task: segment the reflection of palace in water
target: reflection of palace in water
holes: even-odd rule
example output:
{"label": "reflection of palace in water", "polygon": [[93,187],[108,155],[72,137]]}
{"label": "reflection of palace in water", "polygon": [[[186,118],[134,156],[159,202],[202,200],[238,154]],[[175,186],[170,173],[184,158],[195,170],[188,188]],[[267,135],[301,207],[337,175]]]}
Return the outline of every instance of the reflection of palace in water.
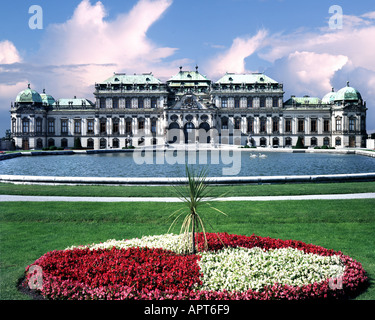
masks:
{"label": "reflection of palace in water", "polygon": [[338,91],[331,91],[321,99],[316,97],[292,97],[284,102],[283,95],[283,85],[261,73],[241,74],[228,73],[214,83],[199,72],[197,66],[195,71],[183,71],[181,66],[180,71],[164,83],[154,77],[152,73],[131,75],[116,73],[108,79],[95,85],[95,104],[87,99],[56,99],[44,92],[40,94],[30,88],[20,92],[11,108],[11,131],[16,147],[24,149],[39,149],[52,146],[61,147],[73,147],[78,139],[81,147],[100,149],[126,147],[130,145],[160,145],[166,142],[178,144],[191,143],[214,143],[261,146],[284,147],[294,146],[300,136],[305,146],[364,147],[366,136],[366,104],[357,90],[347,85]]}

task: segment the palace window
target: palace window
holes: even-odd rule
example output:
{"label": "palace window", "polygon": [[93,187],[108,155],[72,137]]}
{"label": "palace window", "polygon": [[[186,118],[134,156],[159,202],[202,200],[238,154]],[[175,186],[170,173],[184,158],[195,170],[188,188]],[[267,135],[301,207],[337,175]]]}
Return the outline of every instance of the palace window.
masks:
{"label": "palace window", "polygon": [[254,130],[254,119],[252,118],[248,118],[247,127],[247,131],[248,133],[252,133]]}
{"label": "palace window", "polygon": [[221,119],[222,129],[224,129],[224,130],[228,129],[228,118],[225,117]]}
{"label": "palace window", "polygon": [[323,131],[325,132],[329,132],[330,130],[330,120],[326,120],[328,119],[324,120],[323,125]]}
{"label": "palace window", "polygon": [[279,98],[277,97],[273,97],[272,100],[272,106],[273,108],[277,108],[278,106],[278,102]]}
{"label": "palace window", "polygon": [[290,146],[288,147],[292,146],[292,139],[289,137],[288,136],[285,140],[285,146]]}
{"label": "palace window", "polygon": [[62,120],[61,121],[61,134],[67,134],[68,132],[68,120],[64,119]]}
{"label": "palace window", "polygon": [[272,128],[273,132],[278,132],[279,130],[279,120],[278,118],[274,118],[272,124]]}
{"label": "palace window", "polygon": [[22,132],[25,133],[29,133],[29,119],[24,119],[22,122]]}
{"label": "palace window", "polygon": [[120,98],[117,97],[113,98],[112,103],[112,108],[117,109],[119,108],[119,99]]}
{"label": "palace window", "polygon": [[305,120],[303,119],[298,119],[298,132],[304,132],[305,130],[305,126],[304,128],[305,122]]}
{"label": "palace window", "polygon": [[100,98],[99,102],[100,104],[100,108],[106,108],[106,99],[104,98]]}
{"label": "palace window", "polygon": [[130,109],[131,107],[131,99],[130,98],[126,98],[125,101],[125,108]]}
{"label": "palace window", "polygon": [[151,108],[156,108],[157,106],[157,99],[155,98],[151,98]]}
{"label": "palace window", "polygon": [[129,120],[128,118],[125,123],[125,130],[126,134],[128,134],[132,133],[132,123],[131,119]]}
{"label": "palace window", "polygon": [[317,132],[317,120],[315,119],[311,119],[310,124],[310,131],[313,132]]}
{"label": "palace window", "polygon": [[87,120],[87,133],[89,134],[93,134],[94,132],[94,120]]}
{"label": "palace window", "polygon": [[260,121],[260,132],[264,133],[265,131],[266,133],[266,120],[265,118],[261,118]]}
{"label": "palace window", "polygon": [[106,120],[104,119],[100,121],[100,132],[101,134],[106,133]]}
{"label": "palace window", "polygon": [[248,108],[252,108],[253,107],[252,103],[252,99],[253,98],[249,97],[247,99],[247,106]]}
{"label": "palace window", "polygon": [[119,148],[119,143],[120,145],[119,140],[120,139],[115,138],[112,140],[112,147],[115,148]]}
{"label": "palace window", "polygon": [[50,119],[49,121],[48,119],[48,133],[54,133],[55,131],[55,121],[54,119]]}
{"label": "palace window", "polygon": [[143,119],[139,119],[138,122],[138,129],[140,130],[144,130],[145,121]]}
{"label": "palace window", "polygon": [[355,131],[355,119],[349,119],[349,130],[351,131]]}
{"label": "palace window", "polygon": [[260,97],[259,102],[259,106],[260,108],[264,108],[265,106],[265,97]]}
{"label": "palace window", "polygon": [[12,119],[12,133],[15,133],[16,131],[16,119]]}
{"label": "palace window", "polygon": [[87,141],[87,148],[92,149],[94,148],[94,140],[91,138],[90,137]]}
{"label": "palace window", "polygon": [[36,133],[41,133],[42,131],[42,119],[36,119]]}
{"label": "palace window", "polygon": [[312,139],[311,137],[311,143],[310,141],[311,146],[317,146],[317,138],[313,137]]}
{"label": "palace window", "polygon": [[115,134],[119,133],[119,124],[118,117],[117,119],[113,119],[112,130],[113,133]]}
{"label": "palace window", "polygon": [[68,146],[68,140],[66,138],[62,138],[64,139],[61,139],[61,147],[63,148],[67,148]]}
{"label": "palace window", "polygon": [[75,119],[74,122],[74,133],[76,134],[80,134],[81,132],[81,120],[79,119]]}
{"label": "palace window", "polygon": [[341,123],[341,118],[336,118],[336,131],[341,131],[342,130]]}
{"label": "palace window", "polygon": [[289,132],[293,131],[291,129],[291,119],[286,119],[285,122],[285,132]]}
{"label": "palace window", "polygon": [[234,108],[239,108],[240,106],[240,99],[239,98],[235,98],[234,101]]}
{"label": "palace window", "polygon": [[241,129],[241,118],[235,118],[234,121],[234,129],[239,129],[237,130]]}
{"label": "palace window", "polygon": [[138,97],[138,108],[144,108],[144,99],[140,97],[139,99]]}
{"label": "palace window", "polygon": [[323,145],[325,146],[329,146],[330,142],[329,138],[327,137],[326,136],[323,140]]}
{"label": "palace window", "polygon": [[222,98],[221,101],[221,107],[223,108],[227,108],[228,106],[228,98],[224,97],[226,98]]}
{"label": "palace window", "polygon": [[341,138],[337,137],[335,140],[336,147],[337,146],[341,146]]}

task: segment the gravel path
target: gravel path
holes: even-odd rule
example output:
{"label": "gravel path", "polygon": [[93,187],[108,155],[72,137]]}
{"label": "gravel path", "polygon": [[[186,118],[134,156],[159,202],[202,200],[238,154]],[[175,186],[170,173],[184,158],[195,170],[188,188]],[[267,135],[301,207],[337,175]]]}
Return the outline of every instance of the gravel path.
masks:
{"label": "gravel path", "polygon": [[[0,202],[19,201],[32,201],[43,202],[52,201],[75,202],[181,202],[180,198],[170,197],[76,197],[54,196],[31,196],[9,195],[0,195]],[[215,201],[269,201],[292,200],[326,200],[333,199],[331,200],[344,199],[375,199],[375,193],[356,193],[354,194],[335,194],[313,195],[276,196],[253,196],[255,197],[247,196],[235,197],[215,198],[211,200]]]}

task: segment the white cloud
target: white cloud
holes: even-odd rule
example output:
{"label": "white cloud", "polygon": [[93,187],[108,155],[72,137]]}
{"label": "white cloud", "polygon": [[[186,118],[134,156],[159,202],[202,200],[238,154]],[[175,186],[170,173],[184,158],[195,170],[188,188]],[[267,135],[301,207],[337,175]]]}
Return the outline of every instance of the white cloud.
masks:
{"label": "white cloud", "polygon": [[263,40],[267,37],[267,30],[259,30],[257,34],[251,37],[238,37],[234,39],[230,48],[225,52],[212,59],[210,61],[207,69],[211,77],[220,76],[227,72],[242,73],[246,72],[245,59],[250,56],[260,48],[261,48],[263,44]]}
{"label": "white cloud", "polygon": [[3,40],[5,41],[0,41],[0,64],[10,64],[12,63],[21,62],[21,58],[16,48],[13,43],[7,40]]}
{"label": "white cloud", "polygon": [[155,66],[157,66],[157,70],[164,74],[163,68],[172,72],[171,66],[163,63],[163,59],[170,57],[176,50],[175,48],[161,47],[151,41],[147,36],[147,31],[163,14],[171,4],[173,0],[139,0],[129,13],[120,14],[114,19],[109,21],[104,5],[99,1],[92,5],[89,0],[82,0],[75,10],[71,18],[64,23],[51,25],[46,28],[44,38],[38,55],[34,58],[33,63],[56,66],[67,65],[78,65],[75,69],[66,70],[60,69],[51,76],[57,86],[50,90],[57,90],[57,95],[71,95],[74,88],[80,91],[77,95],[82,94],[91,95],[94,83],[102,81],[109,77],[114,72],[138,73],[143,72],[152,72],[156,75]]}

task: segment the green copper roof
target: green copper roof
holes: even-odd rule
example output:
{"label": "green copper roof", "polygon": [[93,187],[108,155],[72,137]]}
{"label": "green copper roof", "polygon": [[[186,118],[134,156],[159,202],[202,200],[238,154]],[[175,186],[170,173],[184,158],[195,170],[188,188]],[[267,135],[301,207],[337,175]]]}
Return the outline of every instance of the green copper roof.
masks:
{"label": "green copper roof", "polygon": [[52,105],[55,101],[55,100],[52,96],[45,93],[45,91],[44,89],[42,94],[40,94],[40,95],[42,99],[43,104]]}
{"label": "green copper roof", "polygon": [[175,82],[198,82],[199,85],[207,85],[207,83],[211,81],[210,80],[206,78],[207,77],[203,75],[198,72],[198,68],[196,68],[196,71],[182,71],[182,68],[180,68],[180,72],[168,80],[168,83]]}
{"label": "green copper roof", "polygon": [[285,102],[286,105],[296,104],[297,105],[314,105],[321,104],[322,102],[322,100],[320,98],[316,97],[310,97],[306,96],[304,97],[292,97]]}
{"label": "green copper roof", "polygon": [[124,74],[118,73],[113,73],[115,74],[103,82],[101,83],[121,84],[121,83],[126,84],[135,84],[133,83],[140,84],[161,84],[161,81],[153,76],[152,73],[137,74],[131,75]]}
{"label": "green copper roof", "polygon": [[216,83],[225,84],[240,84],[244,83],[249,84],[256,84],[254,83],[265,84],[269,83],[273,84],[277,84],[278,82],[265,75],[261,73],[242,74],[226,73],[223,77],[219,79]]}
{"label": "green copper roof", "polygon": [[334,92],[334,88],[332,88],[332,91],[326,94],[322,99],[322,103],[325,104],[330,104],[334,102],[336,96],[336,92]]}
{"label": "green copper roof", "polygon": [[29,84],[27,89],[26,89],[22,91],[17,95],[16,100],[15,102],[20,103],[42,103],[42,99],[39,93],[34,90],[31,89]]}
{"label": "green copper roof", "polygon": [[356,89],[349,86],[349,82],[347,82],[347,86],[339,90],[336,95],[334,100],[336,101],[345,100],[358,100],[362,99],[361,95]]}

